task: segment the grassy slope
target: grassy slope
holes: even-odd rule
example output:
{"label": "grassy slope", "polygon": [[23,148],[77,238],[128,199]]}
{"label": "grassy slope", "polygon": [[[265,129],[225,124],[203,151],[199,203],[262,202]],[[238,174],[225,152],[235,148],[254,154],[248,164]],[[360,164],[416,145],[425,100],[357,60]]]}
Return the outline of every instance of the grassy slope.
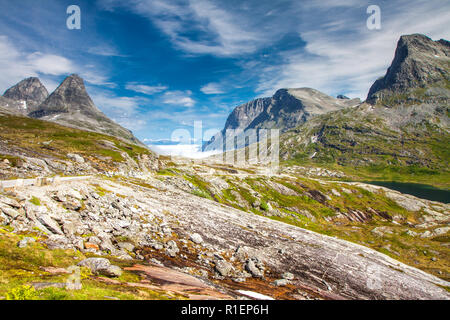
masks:
{"label": "grassy slope", "polygon": [[[0,139],[5,142],[9,143],[13,146],[19,148],[27,154],[31,156],[39,157],[41,155],[62,159],[66,158],[67,153],[76,153],[88,158],[97,157],[109,157],[114,161],[118,162],[125,161],[121,153],[125,152],[135,160],[137,156],[143,154],[152,154],[149,150],[139,146],[125,142],[117,138],[110,136],[66,127],[53,123],[24,117],[0,115]],[[116,150],[99,142],[103,140],[111,142],[117,149]],[[7,155],[0,155],[0,158],[8,158],[14,162],[18,159]]]}
{"label": "grassy slope", "polygon": [[[33,237],[39,239],[35,234],[20,235],[12,233],[5,227],[0,227],[0,300],[6,298],[12,299],[41,300],[108,300],[114,298],[123,300],[162,299],[169,299],[178,298],[164,292],[158,292],[143,288],[134,288],[129,286],[117,284],[106,284],[97,280],[90,274],[82,269],[81,276],[82,289],[72,291],[59,288],[49,288],[41,290],[34,290],[29,288],[31,283],[66,283],[70,274],[57,275],[42,271],[41,267],[50,267],[67,268],[76,264],[83,259],[89,257],[75,250],[49,250],[39,243],[30,244],[27,248],[18,248],[17,244],[24,236]],[[122,283],[140,281],[140,276],[125,270],[120,278],[116,278]],[[132,263],[111,259],[112,263],[123,267],[132,265]]]}
{"label": "grassy slope", "polygon": [[[336,169],[347,174],[352,181],[370,180],[411,182],[427,184],[442,188],[450,188],[450,171],[448,166],[450,157],[450,135],[443,132],[438,128],[428,123],[421,124],[419,128],[409,127],[404,128],[399,132],[393,131],[385,126],[381,120],[371,116],[365,117],[355,109],[348,109],[342,111],[331,113],[312,120],[308,123],[285,134],[281,141],[281,153],[289,152],[289,158],[285,163],[286,165],[317,166],[330,169]],[[313,143],[310,139],[315,136],[320,136],[319,140]],[[316,152],[314,159],[309,158]]]}

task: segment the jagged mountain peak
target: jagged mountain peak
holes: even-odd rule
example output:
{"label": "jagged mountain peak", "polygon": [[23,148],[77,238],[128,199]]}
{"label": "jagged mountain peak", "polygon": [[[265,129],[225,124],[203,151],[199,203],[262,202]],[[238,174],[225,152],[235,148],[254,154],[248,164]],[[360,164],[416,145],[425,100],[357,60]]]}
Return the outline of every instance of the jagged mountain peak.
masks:
{"label": "jagged mountain peak", "polygon": [[392,64],[387,71],[386,75],[375,82],[371,88],[368,95],[367,101],[373,104],[383,99],[408,93],[415,89],[430,86],[438,85],[444,88],[450,80],[449,66],[450,60],[450,43],[446,40],[442,39],[438,41],[434,41],[425,35],[419,34],[413,34],[400,37]]}
{"label": "jagged mountain peak", "polygon": [[37,77],[30,77],[21,81],[12,87],[5,91],[3,97],[4,97],[18,103],[9,105],[19,105],[18,111],[23,114],[28,114],[26,113],[32,112],[48,97],[49,93],[45,87]]}

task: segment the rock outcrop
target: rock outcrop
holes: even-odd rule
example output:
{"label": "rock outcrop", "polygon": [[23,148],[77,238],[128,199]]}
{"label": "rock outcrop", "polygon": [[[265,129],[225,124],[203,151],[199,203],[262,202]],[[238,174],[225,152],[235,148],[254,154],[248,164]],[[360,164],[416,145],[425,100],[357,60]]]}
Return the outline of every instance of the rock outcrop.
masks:
{"label": "rock outcrop", "polygon": [[45,87],[37,77],[31,77],[23,80],[9,89],[4,93],[3,97],[15,102],[16,103],[6,103],[3,101],[2,105],[8,108],[25,115],[29,114],[31,112],[35,111],[40,104],[45,101],[49,94]]}
{"label": "rock outcrop", "polygon": [[[379,101],[393,96],[398,99],[398,95],[404,94],[408,95],[415,89],[439,86],[441,89],[438,94],[445,94],[448,99],[450,93],[448,89],[444,90],[445,86],[450,80],[450,74],[448,70],[450,59],[450,42],[442,39],[438,41],[434,41],[424,35],[418,34],[404,35],[399,40],[393,61],[385,76],[376,81],[371,88],[368,95],[367,101],[373,104]],[[421,100],[426,102],[426,96]],[[408,96],[402,99],[407,100]]]}

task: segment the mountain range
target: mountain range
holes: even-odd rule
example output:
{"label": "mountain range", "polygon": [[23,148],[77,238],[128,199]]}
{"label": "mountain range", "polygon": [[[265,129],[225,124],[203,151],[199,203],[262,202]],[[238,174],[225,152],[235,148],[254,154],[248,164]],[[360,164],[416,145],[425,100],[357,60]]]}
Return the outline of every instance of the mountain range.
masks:
{"label": "mountain range", "polygon": [[[449,117],[450,113],[450,43],[446,40],[434,41],[421,34],[404,35],[399,40],[393,61],[386,74],[373,84],[365,101],[331,98],[313,89],[280,89],[273,98],[258,99],[238,107],[230,114],[222,134],[227,129],[241,128],[245,131],[251,128],[279,128],[282,132],[280,139],[280,150],[282,159],[291,163],[312,163],[326,165],[337,165],[355,168],[371,166],[385,169],[389,166],[398,167],[419,167],[432,173],[447,172],[450,155]],[[209,150],[221,145],[219,134],[204,145],[204,149]]]}
{"label": "mountain range", "polygon": [[110,119],[96,107],[86,90],[83,79],[74,74],[67,77],[58,87],[54,92],[49,95],[48,91],[38,78],[33,77],[23,80],[6,91],[0,98],[0,107],[4,112],[9,113],[26,116],[37,119],[54,122],[69,127],[102,133],[113,136],[134,144],[143,145],[131,132]]}

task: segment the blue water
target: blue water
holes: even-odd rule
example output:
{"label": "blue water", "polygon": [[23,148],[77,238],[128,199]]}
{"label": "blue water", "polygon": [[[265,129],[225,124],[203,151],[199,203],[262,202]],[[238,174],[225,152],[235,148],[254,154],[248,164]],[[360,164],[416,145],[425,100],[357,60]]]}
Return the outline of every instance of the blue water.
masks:
{"label": "blue water", "polygon": [[367,181],[366,183],[384,187],[401,192],[402,193],[409,194],[423,199],[441,202],[444,203],[450,203],[450,190],[443,189],[439,189],[432,186],[422,184],[408,183],[393,182],[375,181]]}

